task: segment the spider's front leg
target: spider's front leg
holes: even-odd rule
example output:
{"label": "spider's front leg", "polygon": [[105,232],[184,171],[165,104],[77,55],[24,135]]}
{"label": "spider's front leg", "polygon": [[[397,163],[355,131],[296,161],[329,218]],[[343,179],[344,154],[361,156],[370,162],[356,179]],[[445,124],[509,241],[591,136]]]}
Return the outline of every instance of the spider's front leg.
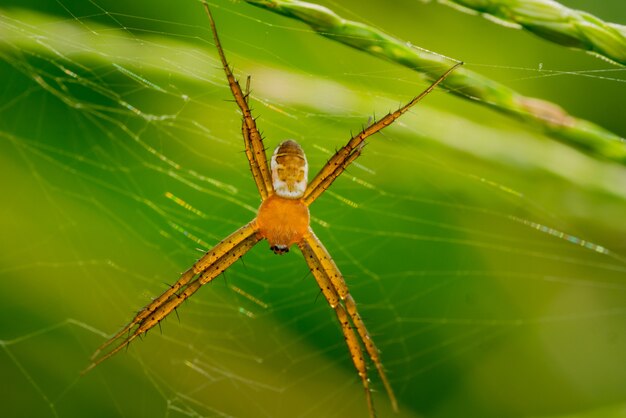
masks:
{"label": "spider's front leg", "polygon": [[335,311],[342,328],[343,333],[355,367],[364,386],[368,408],[371,418],[376,416],[365,362],[361,345],[363,345],[371,360],[374,364],[382,381],[394,410],[398,411],[397,401],[382,365],[379,352],[368,332],[357,310],[356,305],[339,270],[326,249],[310,228],[298,245],[303,255],[322,292],[329,304]]}
{"label": "spider's front leg", "polygon": [[[257,224],[255,219],[223,240],[196,262],[193,267],[185,272],[176,283],[140,311],[125,327],[99,347],[92,356],[92,363],[82,372],[85,373],[126,347],[137,337],[144,334],[171,313],[202,286],[215,278],[253,247],[261,238],[258,234]],[[109,346],[115,347],[106,352]]]}

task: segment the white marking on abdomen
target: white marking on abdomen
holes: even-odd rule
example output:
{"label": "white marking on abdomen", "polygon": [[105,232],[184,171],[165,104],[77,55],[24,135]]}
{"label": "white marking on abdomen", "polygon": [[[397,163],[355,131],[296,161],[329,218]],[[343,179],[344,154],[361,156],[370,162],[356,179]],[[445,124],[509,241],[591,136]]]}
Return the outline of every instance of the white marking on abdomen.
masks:
{"label": "white marking on abdomen", "polygon": [[279,144],[272,155],[271,162],[271,175],[274,189],[276,194],[282,197],[296,199],[302,197],[306,189],[308,172],[308,165],[305,154],[301,147],[296,141],[290,140],[286,140]]}

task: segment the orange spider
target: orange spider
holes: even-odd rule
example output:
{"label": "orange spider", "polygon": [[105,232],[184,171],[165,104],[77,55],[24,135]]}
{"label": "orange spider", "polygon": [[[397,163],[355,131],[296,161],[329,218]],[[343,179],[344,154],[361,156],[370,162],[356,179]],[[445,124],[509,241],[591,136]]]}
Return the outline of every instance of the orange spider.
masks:
{"label": "orange spider", "polygon": [[[264,145],[248,104],[249,80],[244,94],[238,82],[234,77],[225,57],[209,7],[204,3],[215,44],[233,96],[243,115],[242,130],[246,154],[254,180],[262,200],[256,218],[230,235],[205,254],[166,291],[141,310],[130,323],[98,348],[92,357],[92,363],[86,368],[86,372],[127,346],[137,337],[145,333],[171,313],[201,287],[214,279],[261,240],[266,239],[275,254],[285,254],[294,243],[299,247],[311,271],[328,303],[334,310],[340,323],[352,360],[364,387],[370,416],[375,418],[375,413],[362,345],[375,366],[390,399],[393,409],[397,412],[397,402],[380,360],[379,352],[371,338],[357,310],[356,305],[339,270],[326,249],[310,227],[308,208],[361,153],[366,138],[389,125],[430,92],[462,63],[458,63],[448,70],[423,92],[404,106],[365,128],[334,154],[311,182],[307,184],[308,164],[304,153],[298,142],[287,140],[279,144],[272,156],[268,167]],[[117,346],[106,352],[102,351],[117,342]]]}

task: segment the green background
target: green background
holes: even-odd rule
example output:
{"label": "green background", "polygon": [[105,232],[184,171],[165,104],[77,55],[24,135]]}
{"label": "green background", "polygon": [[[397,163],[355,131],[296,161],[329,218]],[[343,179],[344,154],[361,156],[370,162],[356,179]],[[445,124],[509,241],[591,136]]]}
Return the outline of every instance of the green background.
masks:
{"label": "green background", "polygon": [[[316,417],[366,416],[365,397],[334,318],[297,250],[278,258],[262,243],[220,278],[192,298],[158,330],[84,376],[79,376],[94,349],[183,271],[206,249],[252,218],[259,203],[242,149],[239,117],[219,66],[200,2],[34,1],[0,2],[0,157],[2,196],[0,267],[0,366],[2,416],[13,417],[153,417],[157,416]],[[389,129],[370,139],[361,159],[311,208],[314,228],[341,269],[378,347],[399,400],[401,417],[623,417],[626,400],[626,171],[620,166],[593,159],[549,139],[533,128],[437,90]],[[252,104],[270,150],[283,138],[295,138],[307,152],[312,174],[373,114],[382,116],[426,87],[418,74],[323,39],[300,24],[239,2],[213,2],[212,7],[227,55],[239,76],[252,75]],[[549,100],[624,137],[626,131],[625,71],[579,51],[566,49],[439,4],[408,0],[392,2],[321,2],[349,19],[363,21],[408,42],[466,62],[468,67],[529,95]],[[626,7],[621,0],[567,3],[610,21],[626,23]],[[393,416],[378,377],[371,371],[379,416]]]}

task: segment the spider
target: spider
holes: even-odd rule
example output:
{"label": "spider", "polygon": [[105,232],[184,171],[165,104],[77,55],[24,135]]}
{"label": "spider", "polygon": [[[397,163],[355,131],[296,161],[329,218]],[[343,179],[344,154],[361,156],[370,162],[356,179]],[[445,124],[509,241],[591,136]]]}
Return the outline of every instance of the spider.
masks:
{"label": "spider", "polygon": [[277,254],[285,254],[293,244],[298,246],[330,307],[335,311],[355,367],[363,385],[370,417],[376,417],[363,348],[376,368],[394,410],[398,410],[396,399],[381,362],[379,351],[371,338],[341,273],[328,252],[311,228],[308,208],[361,153],[366,138],[389,125],[429,93],[462,63],[456,63],[420,94],[405,105],[365,128],[332,156],[313,179],[307,184],[308,164],[301,146],[293,140],[285,140],[277,146],[268,164],[263,141],[249,107],[250,78],[248,76],[245,93],[234,76],[223,51],[212,14],[207,4],[203,2],[209,21],[214,42],[232,94],[243,116],[242,131],[246,156],[262,202],[254,219],[227,237],[204,255],[167,290],[137,313],[130,323],[99,347],[91,358],[92,363],[86,368],[86,372],[126,347],[137,337],[144,334],[171,313],[200,288],[214,279],[263,239],[267,240],[272,251]]}

